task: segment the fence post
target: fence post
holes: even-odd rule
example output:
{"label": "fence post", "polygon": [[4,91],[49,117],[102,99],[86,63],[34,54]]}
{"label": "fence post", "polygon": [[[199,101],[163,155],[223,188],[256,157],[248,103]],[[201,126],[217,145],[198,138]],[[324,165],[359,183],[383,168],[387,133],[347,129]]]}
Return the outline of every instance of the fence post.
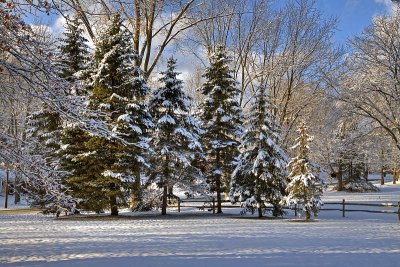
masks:
{"label": "fence post", "polygon": [[398,203],[398,219],[400,222],[400,200]]}
{"label": "fence post", "polygon": [[178,212],[180,212],[181,206],[181,201],[179,197],[178,199]]}
{"label": "fence post", "polygon": [[297,204],[295,204],[295,208],[294,213],[295,213],[295,217],[297,217]]}
{"label": "fence post", "polygon": [[343,199],[342,202],[342,217],[345,217],[345,199]]}
{"label": "fence post", "polygon": [[212,198],[212,206],[213,214],[215,214],[215,198]]}

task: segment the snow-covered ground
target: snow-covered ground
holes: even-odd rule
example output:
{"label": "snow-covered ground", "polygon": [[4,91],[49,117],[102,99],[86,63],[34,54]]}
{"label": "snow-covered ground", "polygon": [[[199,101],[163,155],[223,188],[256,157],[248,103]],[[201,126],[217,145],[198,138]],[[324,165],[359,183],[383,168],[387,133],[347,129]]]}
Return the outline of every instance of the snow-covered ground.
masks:
{"label": "snow-covered ground", "polygon": [[[341,211],[322,211],[317,221],[309,223],[296,222],[289,220],[294,217],[290,211],[286,219],[257,219],[240,217],[236,209],[225,210],[225,215],[213,215],[206,211],[186,210],[180,214],[171,208],[170,215],[163,217],[154,213],[144,214],[115,219],[104,217],[96,219],[59,219],[34,213],[12,214],[0,210],[0,266],[150,266],[219,266],[311,266],[398,266],[400,261],[400,225],[396,214],[381,214],[354,212],[346,214],[346,218],[341,218]],[[323,199],[329,201],[338,201],[344,198],[349,202],[400,202],[400,184],[392,185],[388,177],[387,184],[381,187],[381,192],[360,194],[342,193],[328,191]]]}

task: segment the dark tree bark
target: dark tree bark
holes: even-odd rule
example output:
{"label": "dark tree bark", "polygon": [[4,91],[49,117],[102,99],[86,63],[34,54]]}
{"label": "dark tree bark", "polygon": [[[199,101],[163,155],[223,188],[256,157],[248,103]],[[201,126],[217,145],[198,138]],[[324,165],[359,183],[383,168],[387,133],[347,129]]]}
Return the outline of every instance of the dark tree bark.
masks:
{"label": "dark tree bark", "polygon": [[166,215],[167,213],[167,204],[168,190],[169,172],[169,159],[168,155],[166,155],[165,162],[164,173],[164,177],[162,181],[163,190],[162,201],[162,215]]}
{"label": "dark tree bark", "polygon": [[117,198],[115,194],[115,184],[111,184],[110,188],[112,193],[111,194],[109,198],[109,200],[111,211],[111,215],[114,216],[118,216],[118,211]]}
{"label": "dark tree bark", "polygon": [[6,178],[4,188],[5,186],[5,192],[4,207],[5,208],[7,209],[8,207],[8,202],[9,186],[9,172],[7,168],[6,173]]}
{"label": "dark tree bark", "polygon": [[338,167],[338,171],[336,175],[337,175],[338,185],[338,189],[336,190],[340,191],[343,191],[343,177],[342,164],[343,163],[339,162]]}
{"label": "dark tree bark", "polygon": [[135,205],[140,202],[141,202],[142,198],[141,191],[141,185],[140,174],[140,170],[138,167],[135,171],[135,179],[133,189],[133,197],[134,203]]}
{"label": "dark tree bark", "polygon": [[310,211],[307,210],[305,214],[305,218],[306,220],[310,220],[311,216],[311,215]]}
{"label": "dark tree bark", "polygon": [[[217,202],[217,213],[222,213],[222,199],[221,192],[222,194],[221,183],[221,176],[222,175],[218,174],[214,176],[216,180],[215,182],[216,184]],[[220,165],[220,152],[218,148],[216,151],[216,161],[218,164],[219,167]]]}
{"label": "dark tree bark", "polygon": [[168,195],[172,196],[173,194],[173,186],[168,186]]}
{"label": "dark tree bark", "polygon": [[364,178],[367,183],[368,181],[369,169],[368,162],[366,162],[365,165]]}
{"label": "dark tree bark", "polygon": [[163,187],[162,207],[162,215],[166,215],[167,213],[167,199],[168,191],[168,187],[169,186],[165,185]]}
{"label": "dark tree bark", "polygon": [[14,204],[16,204],[20,203],[20,196],[21,188],[20,181],[20,177],[17,172],[15,172],[15,176],[14,191]]}

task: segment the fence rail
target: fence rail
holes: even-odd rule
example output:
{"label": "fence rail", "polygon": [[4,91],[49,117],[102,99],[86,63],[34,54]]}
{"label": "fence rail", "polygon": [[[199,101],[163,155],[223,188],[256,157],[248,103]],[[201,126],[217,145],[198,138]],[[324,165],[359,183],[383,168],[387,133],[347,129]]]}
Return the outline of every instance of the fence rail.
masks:
{"label": "fence rail", "polygon": [[[324,208],[320,209],[322,211],[342,211],[342,217],[345,217],[346,212],[360,212],[377,213],[394,214],[398,214],[398,218],[400,221],[400,201],[397,203],[362,203],[346,202],[344,198],[341,202],[324,202]],[[178,208],[178,212],[181,212],[181,208],[197,208],[202,210],[206,209],[215,213],[217,206],[217,202],[214,197],[210,200],[190,199],[184,199],[184,200],[177,198],[175,204],[167,206],[170,208]],[[396,210],[378,210],[362,209],[358,209],[348,208],[348,206],[354,206],[377,207],[383,207],[396,208]],[[222,205],[222,209],[233,208],[241,208],[241,205]],[[284,209],[294,210],[295,216],[297,216],[297,207],[292,208],[288,207],[284,207]],[[326,208],[330,205],[340,205],[340,208]],[[184,203],[203,203],[203,205],[187,205]],[[232,203],[228,200],[222,200],[221,203]],[[267,206],[267,208],[272,208],[272,206]]]}

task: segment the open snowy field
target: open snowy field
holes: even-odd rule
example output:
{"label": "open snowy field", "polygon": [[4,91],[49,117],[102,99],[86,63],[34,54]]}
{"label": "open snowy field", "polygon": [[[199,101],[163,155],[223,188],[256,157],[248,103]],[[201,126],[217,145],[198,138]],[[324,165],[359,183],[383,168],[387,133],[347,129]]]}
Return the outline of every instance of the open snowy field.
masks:
{"label": "open snowy field", "polygon": [[[3,211],[0,214],[0,266],[157,266],[219,266],[334,266],[398,266],[400,259],[400,225],[396,214],[347,213],[345,218],[341,218],[341,211],[323,211],[316,222],[306,223],[289,221],[294,218],[291,212],[286,219],[257,219],[238,217],[238,210],[227,210],[224,215],[213,215],[206,211],[187,211],[180,214],[173,210],[165,218],[153,213],[115,219],[104,217],[96,219],[55,219],[51,216],[45,216],[34,213],[11,214]],[[388,182],[378,193],[357,194],[326,192],[325,200],[335,201],[343,198],[371,202],[400,201],[400,185],[392,185]]]}

